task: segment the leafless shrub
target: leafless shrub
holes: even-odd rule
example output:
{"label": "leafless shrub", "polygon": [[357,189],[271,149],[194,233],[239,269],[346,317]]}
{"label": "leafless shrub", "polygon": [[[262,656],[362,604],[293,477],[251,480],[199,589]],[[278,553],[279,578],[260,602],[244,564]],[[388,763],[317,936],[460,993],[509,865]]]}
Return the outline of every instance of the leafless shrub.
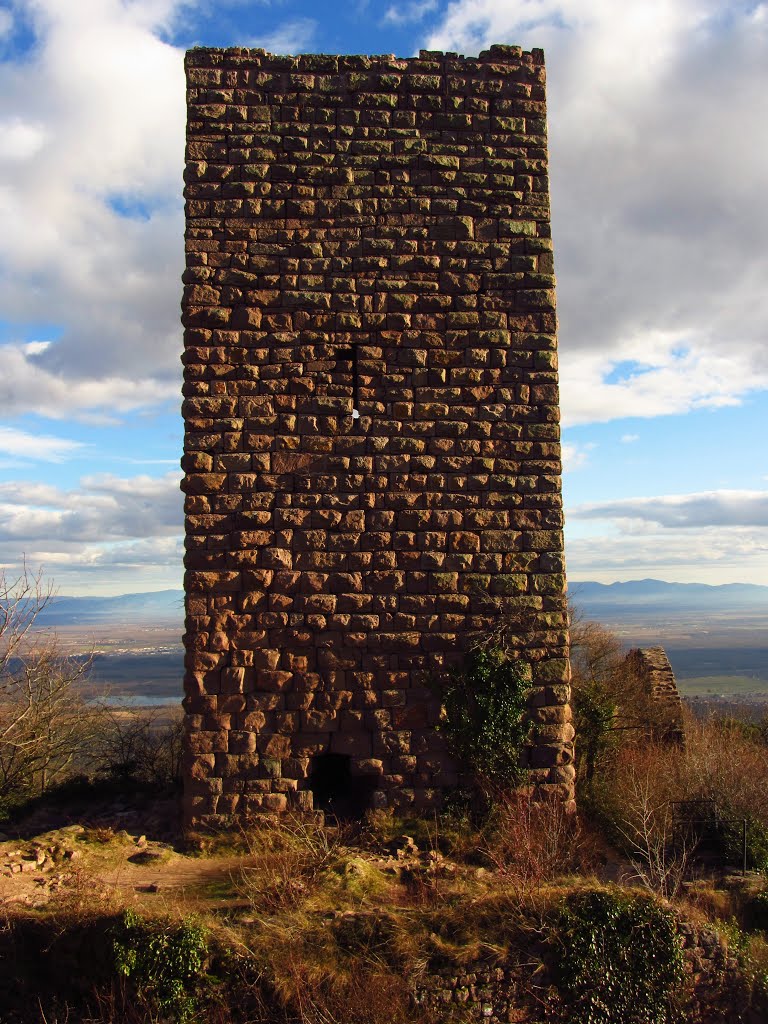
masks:
{"label": "leafless shrub", "polygon": [[687,798],[711,799],[720,806],[721,814],[727,812],[733,816],[753,818],[768,826],[768,750],[765,743],[754,737],[738,722],[713,719],[699,721],[688,715],[685,728],[686,740],[685,748],[680,752],[681,770],[681,781],[685,787]]}
{"label": "leafless shrub", "polygon": [[551,800],[534,801],[525,793],[510,793],[497,798],[490,824],[486,827],[483,851],[492,864],[525,890],[533,888],[560,875],[591,869],[598,859],[594,840],[577,815],[566,811],[561,801]]}
{"label": "leafless shrub", "polygon": [[580,680],[596,680],[608,686],[624,661],[625,651],[622,642],[617,636],[597,622],[585,619],[574,607],[569,606],[570,654],[572,669],[575,677]]}
{"label": "leafless shrub", "polygon": [[92,746],[93,765],[97,773],[118,779],[133,780],[159,785],[169,785],[181,777],[183,722],[182,709],[154,708],[127,709],[113,707],[97,703],[98,711]]}
{"label": "leafless shrub", "polygon": [[661,745],[652,752],[662,756],[657,759],[650,758],[647,751],[628,751],[623,760],[622,810],[616,826],[630,860],[636,878],[646,887],[668,899],[676,898],[687,874],[690,857],[695,846],[695,837],[675,821],[673,802],[667,798],[669,789],[658,776],[664,765],[665,748]]}
{"label": "leafless shrub", "polygon": [[321,873],[329,867],[337,857],[344,842],[344,829],[336,827],[331,828],[310,817],[295,815],[284,815],[279,818],[252,822],[243,830],[243,837],[251,862],[241,870],[238,887],[256,910],[273,913],[295,907],[305,900],[313,888]]}
{"label": "leafless shrub", "polygon": [[591,798],[596,777],[610,772],[613,759],[627,745],[639,744],[657,733],[664,720],[665,709],[654,701],[645,681],[633,663],[627,660],[625,649],[617,636],[598,623],[583,619],[578,612],[570,608],[570,653],[572,672],[572,703],[578,740],[576,745],[577,761],[577,782],[583,795]]}
{"label": "leafless shrub", "polygon": [[80,685],[90,669],[90,660],[70,658],[60,654],[55,636],[33,631],[37,619],[53,596],[53,590],[25,568],[18,577],[11,579],[0,572],[0,799],[41,793],[83,767],[95,722],[93,710],[85,700]]}
{"label": "leafless shrub", "polygon": [[[601,773],[595,791],[595,808],[614,837],[636,863],[638,877],[648,876],[652,888],[672,894],[676,889],[703,829],[712,833],[722,846],[721,855],[740,855],[741,821],[748,821],[750,861],[760,866],[768,857],[768,760],[764,743],[738,723],[709,720],[701,722],[685,716],[685,745],[674,745],[647,739],[643,744],[628,745],[614,753],[609,769]],[[712,820],[689,821],[691,807],[702,806],[701,815]]]}
{"label": "leafless shrub", "polygon": [[0,571],[0,801],[16,801],[40,794],[73,775],[99,775],[167,785],[180,777],[182,717],[175,709],[117,709],[95,699],[84,685],[91,666],[91,658],[68,657],[60,652],[55,635],[38,629],[38,619],[53,598],[53,588],[24,568],[19,576],[11,579]]}
{"label": "leafless shrub", "polygon": [[415,1021],[409,1003],[409,992],[407,978],[364,956],[340,957],[320,963],[305,950],[289,946],[279,963],[280,979],[279,994],[291,1019],[303,1024],[406,1024]]}

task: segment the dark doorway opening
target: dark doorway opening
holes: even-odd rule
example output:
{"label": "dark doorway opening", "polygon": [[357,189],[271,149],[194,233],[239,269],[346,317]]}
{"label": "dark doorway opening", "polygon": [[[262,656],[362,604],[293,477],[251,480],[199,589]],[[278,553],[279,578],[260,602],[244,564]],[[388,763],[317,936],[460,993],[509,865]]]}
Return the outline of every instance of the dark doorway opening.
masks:
{"label": "dark doorway opening", "polygon": [[309,787],[313,795],[314,807],[338,818],[347,820],[360,818],[370,806],[372,794],[377,785],[377,777],[369,775],[353,775],[351,769],[351,759],[349,755],[327,753],[316,756],[313,761],[309,782]]}

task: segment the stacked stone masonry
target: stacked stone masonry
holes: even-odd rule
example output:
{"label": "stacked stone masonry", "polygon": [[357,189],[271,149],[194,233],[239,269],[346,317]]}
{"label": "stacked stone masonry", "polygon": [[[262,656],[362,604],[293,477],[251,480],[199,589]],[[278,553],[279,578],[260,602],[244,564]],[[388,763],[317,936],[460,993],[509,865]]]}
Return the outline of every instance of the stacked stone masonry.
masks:
{"label": "stacked stone masonry", "polygon": [[525,754],[531,785],[571,801],[573,777],[562,528],[555,301],[548,193],[543,53],[497,45],[474,59],[424,50],[418,58],[305,55],[291,58],[248,49],[199,49],[188,52],[187,249],[184,298],[186,557],[187,820],[206,824],[256,812],[311,807],[319,757],[334,755],[353,781],[344,783],[371,805],[434,807],[462,777],[437,726],[440,706],[429,681],[462,661],[468,642],[507,615],[521,624],[511,644],[532,668],[531,743]]}
{"label": "stacked stone masonry", "polygon": [[650,731],[659,738],[675,742],[684,742],[683,704],[677,686],[675,677],[664,648],[658,647],[631,649],[627,654],[626,663],[628,669],[640,679],[651,701],[651,713],[649,719]]}
{"label": "stacked stone masonry", "polygon": [[[411,990],[413,1004],[430,1012],[431,1019],[496,1024],[541,1024],[542,1020],[563,1020],[563,1010],[574,1009],[558,1005],[556,993],[561,971],[556,960],[557,943],[540,941],[521,951],[516,959],[490,966],[486,961],[425,974],[413,980]],[[766,1019],[764,1001],[760,993],[750,991],[752,986],[726,942],[711,928],[694,925],[680,918],[677,923],[684,959],[684,982],[676,1001],[677,1019],[700,1024],[762,1024]]]}

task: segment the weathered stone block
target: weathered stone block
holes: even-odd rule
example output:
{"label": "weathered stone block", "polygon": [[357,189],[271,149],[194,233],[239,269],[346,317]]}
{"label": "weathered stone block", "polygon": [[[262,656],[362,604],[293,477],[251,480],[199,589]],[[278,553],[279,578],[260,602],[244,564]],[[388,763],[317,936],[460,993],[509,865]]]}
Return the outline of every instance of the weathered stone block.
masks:
{"label": "weathered stone block", "polygon": [[423,682],[459,665],[471,635],[494,628],[494,609],[521,616],[516,651],[532,663],[530,782],[569,802],[573,783],[562,546],[552,242],[548,219],[542,56],[513,47],[493,47],[477,60],[426,51],[418,59],[309,55],[281,57],[250,50],[194,50],[188,56],[187,268],[184,275],[186,564],[189,820],[212,823],[223,815],[311,808],[313,780],[326,764],[379,779],[369,804],[430,808],[463,776],[436,728],[440,704]]}

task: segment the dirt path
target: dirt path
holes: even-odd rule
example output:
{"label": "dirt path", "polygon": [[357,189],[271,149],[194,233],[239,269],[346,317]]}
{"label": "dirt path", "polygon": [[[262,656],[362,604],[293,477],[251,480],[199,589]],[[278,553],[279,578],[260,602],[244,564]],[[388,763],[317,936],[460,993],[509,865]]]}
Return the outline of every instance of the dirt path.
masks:
{"label": "dirt path", "polygon": [[205,904],[209,909],[242,902],[236,889],[241,870],[252,862],[247,855],[197,856],[175,852],[168,844],[142,841],[123,832],[110,837],[95,837],[79,825],[37,835],[33,839],[0,841],[0,908],[18,904],[41,908],[56,900],[81,899],[83,903],[96,896],[107,898],[119,894],[122,901],[131,893],[141,902],[173,893],[173,904]]}
{"label": "dirt path", "polygon": [[105,884],[123,890],[146,891],[177,890],[200,889],[218,882],[230,882],[234,884],[243,868],[251,862],[251,858],[244,856],[226,856],[209,858],[189,857],[173,854],[169,860],[153,864],[136,864],[128,861],[111,871],[99,872],[99,878]]}

